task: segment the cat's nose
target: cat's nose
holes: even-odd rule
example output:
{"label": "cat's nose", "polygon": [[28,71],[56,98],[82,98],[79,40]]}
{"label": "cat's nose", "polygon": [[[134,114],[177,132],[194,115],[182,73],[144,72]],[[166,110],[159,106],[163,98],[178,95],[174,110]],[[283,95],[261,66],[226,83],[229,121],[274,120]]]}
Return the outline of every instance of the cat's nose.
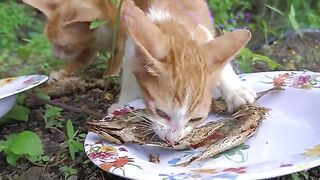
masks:
{"label": "cat's nose", "polygon": [[167,135],[166,137],[165,135],[165,139],[170,145],[174,146],[172,145],[177,145],[178,143],[178,138],[175,138],[175,137],[171,135]]}

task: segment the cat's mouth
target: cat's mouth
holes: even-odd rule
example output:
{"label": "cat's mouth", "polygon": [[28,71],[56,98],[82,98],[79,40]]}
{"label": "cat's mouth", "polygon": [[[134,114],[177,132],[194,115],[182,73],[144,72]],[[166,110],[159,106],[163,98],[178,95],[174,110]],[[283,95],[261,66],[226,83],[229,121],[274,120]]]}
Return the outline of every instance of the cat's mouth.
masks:
{"label": "cat's mouth", "polygon": [[53,55],[61,60],[66,61],[72,61],[76,59],[78,58],[76,57],[80,54],[78,53],[74,52],[76,53],[67,52],[60,50],[55,49],[57,48],[53,48]]}

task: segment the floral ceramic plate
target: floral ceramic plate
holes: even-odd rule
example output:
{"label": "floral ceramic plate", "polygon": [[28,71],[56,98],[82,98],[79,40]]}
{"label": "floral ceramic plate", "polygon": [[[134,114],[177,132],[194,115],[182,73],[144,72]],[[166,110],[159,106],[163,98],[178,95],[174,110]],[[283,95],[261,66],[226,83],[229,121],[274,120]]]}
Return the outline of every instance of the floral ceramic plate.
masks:
{"label": "floral ceramic plate", "polygon": [[[85,150],[91,161],[102,169],[117,175],[133,179],[160,179],[164,180],[183,179],[260,179],[273,177],[293,173],[314,167],[320,165],[320,135],[319,131],[320,127],[319,115],[320,99],[320,73],[304,72],[285,72],[275,72],[257,73],[241,75],[241,79],[252,86],[256,92],[267,90],[274,86],[282,86],[286,90],[273,92],[265,96],[257,102],[258,104],[272,109],[267,117],[263,122],[256,135],[250,139],[244,144],[220,154],[206,161],[199,162],[186,167],[174,166],[189,159],[199,152],[195,149],[181,151],[169,150],[156,147],[150,147],[133,144],[129,144],[119,145],[111,144],[103,140],[96,134],[89,132],[85,141]],[[149,154],[157,157],[159,155],[160,164],[149,162]],[[138,100],[129,104],[135,108],[143,108],[142,102]],[[217,120],[217,116],[211,115],[208,118],[209,121]]]}
{"label": "floral ceramic plate", "polygon": [[0,99],[1,99],[17,94],[30,89],[43,83],[48,79],[48,77],[44,75],[27,75],[29,76],[24,76],[14,77],[10,78],[0,79]]}

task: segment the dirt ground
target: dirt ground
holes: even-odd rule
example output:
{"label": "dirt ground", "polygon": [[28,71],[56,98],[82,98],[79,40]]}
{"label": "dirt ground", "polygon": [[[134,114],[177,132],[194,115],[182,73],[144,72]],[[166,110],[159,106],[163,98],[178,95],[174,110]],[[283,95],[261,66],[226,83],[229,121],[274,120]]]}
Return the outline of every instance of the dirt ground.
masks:
{"label": "dirt ground", "polygon": [[[60,130],[54,129],[49,129],[45,128],[45,121],[43,116],[44,110],[44,104],[40,104],[31,98],[27,98],[25,104],[31,111],[28,122],[22,123],[12,123],[0,127],[0,137],[4,137],[12,133],[20,132],[24,130],[33,130],[42,138],[46,154],[50,157],[57,157],[57,161],[44,166],[40,166],[33,164],[26,160],[19,160],[18,167],[14,168],[7,165],[4,155],[0,155],[0,180],[5,179],[33,180],[40,179],[64,179],[59,169],[62,165],[71,166],[78,169],[78,174],[68,178],[71,180],[78,179],[94,180],[95,179],[123,179],[102,171],[88,160],[84,152],[73,161],[69,156],[67,148],[63,148],[67,137]],[[306,69],[314,71],[320,71],[320,32],[305,33],[305,35],[302,39],[295,35],[291,35],[286,38],[281,40],[270,46],[265,46],[258,52],[268,55],[284,66],[278,69],[294,69],[301,70]],[[91,109],[96,112],[103,114],[107,112],[109,105],[116,101],[119,90],[119,86],[115,84],[111,84],[108,89],[100,88],[91,89],[54,99],[53,101],[67,104],[74,107]],[[63,111],[63,115],[64,119],[71,118],[76,129],[79,129],[80,133],[87,133],[86,129],[83,125],[88,118],[96,118],[84,114],[67,111]],[[314,168],[308,171],[310,179],[320,179],[320,172],[319,168]],[[269,70],[266,66],[259,64],[255,64],[255,71],[265,71]],[[290,175],[273,179],[291,179]],[[88,72],[90,74],[96,71],[89,69]],[[64,128],[62,131],[66,132]]]}
{"label": "dirt ground", "polygon": [[[279,70],[307,70],[311,71],[320,72],[320,29],[307,29],[302,31],[303,35],[302,39],[298,34],[294,33],[288,33],[288,35],[282,39],[278,41],[273,41],[271,45],[266,46],[266,44],[256,51],[265,55],[276,61],[282,65],[282,67],[279,67]],[[269,71],[270,69],[265,65],[261,64],[257,64],[255,70],[256,71]]]}

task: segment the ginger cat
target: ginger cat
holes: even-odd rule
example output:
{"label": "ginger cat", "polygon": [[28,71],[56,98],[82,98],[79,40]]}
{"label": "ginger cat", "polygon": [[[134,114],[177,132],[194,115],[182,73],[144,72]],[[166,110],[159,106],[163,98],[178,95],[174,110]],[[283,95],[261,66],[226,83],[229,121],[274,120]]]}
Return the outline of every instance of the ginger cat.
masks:
{"label": "ginger cat", "polygon": [[148,111],[146,117],[151,120],[152,128],[160,138],[172,144],[176,144],[195,127],[201,123],[208,115],[214,88],[218,85],[227,103],[230,112],[239,106],[247,102],[252,103],[257,95],[241,81],[235,73],[229,63],[250,40],[252,34],[247,30],[237,30],[213,39],[213,24],[206,1],[202,0],[151,0],[146,14],[130,0],[124,2],[122,9],[122,20],[126,25],[130,35],[126,43],[122,80],[122,86],[120,94],[119,104],[115,104],[110,108],[109,112],[118,107],[139,98],[142,99]]}
{"label": "ginger cat", "polygon": [[[45,30],[47,36],[53,47],[53,51],[54,55],[61,59],[65,60],[65,70],[69,73],[80,73],[89,63],[99,50],[106,50],[110,51],[112,48],[112,40],[115,20],[116,20],[117,5],[113,5],[110,0],[22,0],[26,3],[39,10],[46,15],[47,19]],[[110,76],[119,74],[122,62],[124,48],[126,36],[126,33],[122,27],[119,32],[118,40],[116,44],[116,52],[113,61],[109,61],[108,67],[106,70],[105,75]],[[106,24],[95,29],[90,29],[90,23],[95,20],[106,20]]]}

